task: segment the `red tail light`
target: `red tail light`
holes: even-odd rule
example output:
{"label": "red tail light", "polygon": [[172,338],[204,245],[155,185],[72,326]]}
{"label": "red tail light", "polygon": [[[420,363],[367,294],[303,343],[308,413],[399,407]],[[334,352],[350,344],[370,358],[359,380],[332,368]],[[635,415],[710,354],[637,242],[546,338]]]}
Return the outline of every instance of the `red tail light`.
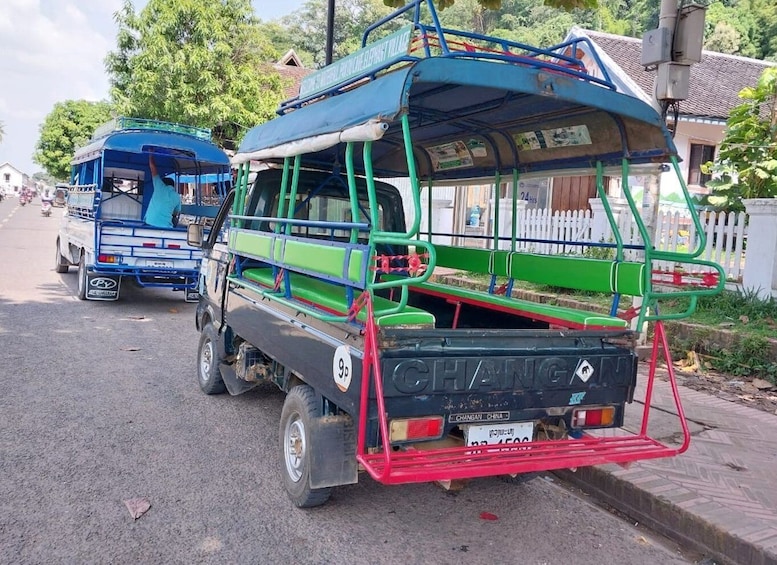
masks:
{"label": "red tail light", "polygon": [[152,242],[145,242],[141,245],[144,247],[151,248],[156,247],[156,243]]}
{"label": "red tail light", "polygon": [[390,421],[390,438],[391,442],[398,441],[433,439],[437,439],[442,435],[444,427],[444,421],[442,416],[427,416],[429,417],[412,418],[394,419]]}
{"label": "red tail light", "polygon": [[583,409],[577,409],[573,411],[572,424],[572,428],[595,427],[604,427],[613,425],[615,414],[615,408],[611,406],[607,407],[603,407]]}

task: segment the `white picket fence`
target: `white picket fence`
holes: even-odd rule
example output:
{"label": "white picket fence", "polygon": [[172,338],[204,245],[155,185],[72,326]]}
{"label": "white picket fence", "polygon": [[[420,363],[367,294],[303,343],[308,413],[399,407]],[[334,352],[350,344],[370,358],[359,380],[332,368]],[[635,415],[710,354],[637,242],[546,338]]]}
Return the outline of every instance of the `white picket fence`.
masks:
{"label": "white picket fence", "polygon": [[[523,209],[518,211],[516,226],[516,250],[545,254],[591,254],[591,246],[575,245],[565,242],[588,243],[615,243],[608,226],[594,242],[593,229],[596,222],[590,210],[560,211],[553,212],[548,209]],[[706,238],[706,248],[699,258],[721,264],[729,281],[741,282],[745,263],[745,250],[747,213],[710,213],[702,213],[701,222]],[[688,251],[696,248],[698,237],[693,223],[688,216],[678,212],[659,212],[654,243],[657,249],[673,251]],[[625,246],[645,247],[631,213],[627,211],[617,215],[619,230]],[[391,179],[391,183],[396,185],[402,193],[407,222],[412,219],[411,188],[407,179]],[[500,249],[510,249],[512,225],[507,214],[500,218],[501,230]],[[452,187],[436,188],[435,197],[451,203],[455,201],[456,189]],[[482,235],[492,235],[491,209],[487,208],[482,223]],[[434,226],[434,231],[441,233],[455,233],[454,227],[451,221]],[[658,261],[654,267],[664,271],[672,271],[679,265],[674,262]],[[643,252],[629,249],[625,253],[626,260],[639,260]],[[458,244],[470,244],[476,242],[462,235]],[[702,273],[711,270],[698,267],[689,268],[684,270]],[[476,243],[485,246],[492,246],[490,238],[485,238]],[[422,197],[422,208],[427,206],[426,193]],[[421,225],[425,225],[425,214]]]}
{"label": "white picket fence", "polygon": [[[561,242],[592,243],[592,216],[590,210],[585,210],[554,212],[548,209],[533,209],[518,211],[516,226],[516,250],[544,254],[583,254],[586,247],[579,245],[569,245]],[[510,249],[512,242],[503,240],[499,243],[501,249]],[[502,237],[510,236],[509,231],[503,230]]]}
{"label": "white picket fence", "polygon": [[[614,243],[615,239],[609,229],[599,241],[594,241],[592,230],[594,222],[590,210],[564,211],[551,212],[548,208],[518,211],[516,234],[516,250],[544,254],[593,254],[593,246],[571,245],[563,242],[590,243]],[[698,258],[719,263],[730,281],[741,281],[745,262],[746,213],[717,213],[711,212],[703,214],[701,222],[706,238],[705,250]],[[675,212],[661,212],[658,218],[654,242],[656,249],[677,252],[687,252],[696,248],[699,239],[694,224],[688,216]],[[629,214],[620,214],[618,220],[619,231],[625,246],[644,247],[644,243],[635,222]],[[654,268],[664,271],[672,271],[681,263],[666,261],[656,261]],[[624,256],[628,260],[640,260],[645,253],[637,249],[627,249]],[[685,266],[685,271],[703,273],[713,269],[699,266]],[[501,240],[500,248],[508,250],[511,246],[510,241]],[[502,233],[502,237],[510,236],[510,228]]]}
{"label": "white picket fence", "polygon": [[[722,267],[728,280],[740,282],[744,271],[745,259],[746,213],[708,212],[700,217],[702,228],[706,237],[706,243],[703,253],[697,258],[718,263]],[[656,249],[675,252],[688,252],[696,249],[699,242],[699,236],[696,231],[695,225],[688,216],[675,212],[659,212],[654,239]],[[622,215],[619,224],[620,231],[624,238],[624,244],[642,246],[643,242],[636,226],[630,216]],[[672,271],[682,263],[666,261],[656,261],[654,268],[664,271]],[[699,273],[712,272],[713,269],[696,265],[682,265],[687,272]],[[628,259],[640,259],[641,252],[630,251],[625,254]]]}

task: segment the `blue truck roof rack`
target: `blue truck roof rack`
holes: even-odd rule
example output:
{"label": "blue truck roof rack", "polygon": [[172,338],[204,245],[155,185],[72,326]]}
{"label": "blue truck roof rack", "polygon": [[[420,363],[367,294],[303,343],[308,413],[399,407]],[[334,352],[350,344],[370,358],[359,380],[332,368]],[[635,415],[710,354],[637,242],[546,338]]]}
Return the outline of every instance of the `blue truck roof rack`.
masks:
{"label": "blue truck roof rack", "polygon": [[211,130],[208,128],[202,128],[183,124],[147,119],[128,117],[117,117],[97,127],[91,138],[92,142],[118,131],[136,131],[140,130],[164,132],[169,133],[176,133],[193,137],[203,140],[211,141]]}

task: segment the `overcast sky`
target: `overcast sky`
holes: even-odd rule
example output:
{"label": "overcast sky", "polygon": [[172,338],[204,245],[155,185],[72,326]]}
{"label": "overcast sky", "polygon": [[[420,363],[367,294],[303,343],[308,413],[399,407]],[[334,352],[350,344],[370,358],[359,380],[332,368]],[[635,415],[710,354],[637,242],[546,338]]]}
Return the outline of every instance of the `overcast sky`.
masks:
{"label": "overcast sky", "polygon": [[[108,83],[103,63],[108,52],[115,48],[116,27],[112,14],[121,7],[121,0],[0,0],[0,116],[5,132],[0,147],[0,164],[7,162],[29,175],[42,169],[31,160],[38,137],[39,127],[56,102],[72,99],[108,100]],[[303,4],[303,0],[252,0],[257,14],[263,21],[272,20],[296,10]],[[134,0],[137,11],[145,5],[147,0]]]}

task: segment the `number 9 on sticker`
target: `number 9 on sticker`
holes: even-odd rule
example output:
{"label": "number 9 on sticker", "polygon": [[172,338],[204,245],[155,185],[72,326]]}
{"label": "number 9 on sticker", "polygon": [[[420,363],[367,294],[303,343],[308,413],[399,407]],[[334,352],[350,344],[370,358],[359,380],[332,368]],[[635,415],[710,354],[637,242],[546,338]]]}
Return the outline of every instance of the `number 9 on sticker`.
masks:
{"label": "number 9 on sticker", "polygon": [[334,381],[339,390],[343,392],[347,391],[350,385],[352,376],[352,365],[349,347],[345,345],[340,345],[335,351],[333,362],[333,375]]}

